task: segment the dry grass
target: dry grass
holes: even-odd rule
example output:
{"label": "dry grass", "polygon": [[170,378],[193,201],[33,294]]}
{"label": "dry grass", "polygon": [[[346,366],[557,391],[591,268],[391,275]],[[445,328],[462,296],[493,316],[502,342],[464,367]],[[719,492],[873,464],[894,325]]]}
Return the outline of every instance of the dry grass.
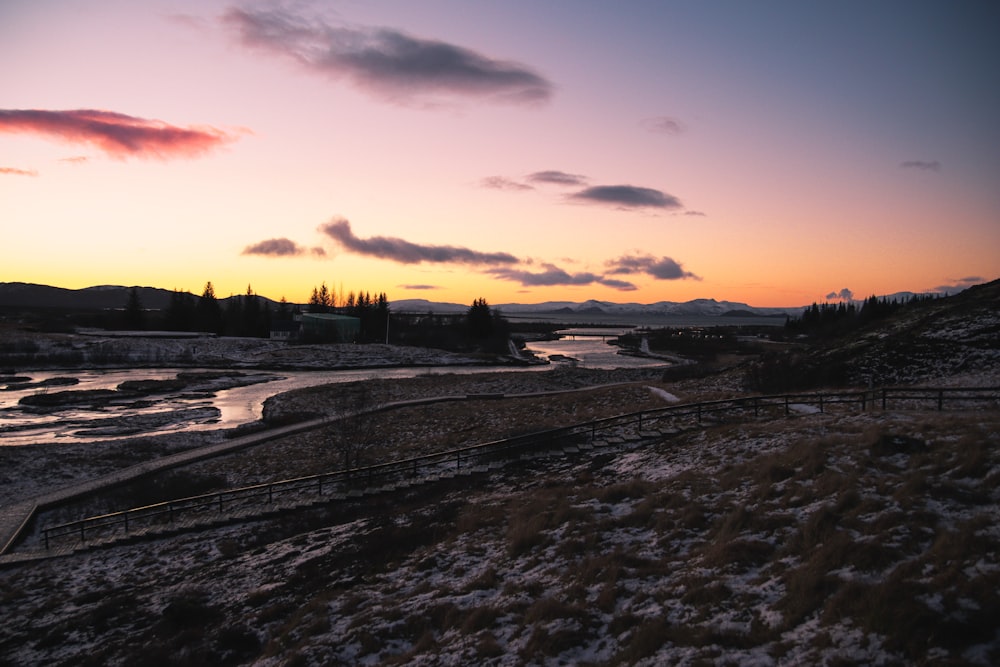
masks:
{"label": "dry grass", "polygon": [[[302,514],[211,537],[187,570],[171,569],[169,553],[153,581],[120,559],[103,566],[100,554],[83,556],[103,580],[60,574],[56,563],[0,577],[0,603],[24,611],[0,635],[0,657],[30,630],[52,646],[71,645],[80,622],[104,630],[96,659],[122,663],[138,657],[109,629],[124,622],[132,643],[180,650],[192,662],[246,655],[268,664],[496,663],[504,655],[523,663],[664,664],[732,664],[750,656],[792,664],[844,664],[849,661],[919,664],[968,662],[965,651],[981,643],[985,662],[1000,662],[995,619],[1000,617],[1000,541],[997,526],[1000,415],[839,414],[736,425],[680,434],[653,451],[607,453],[507,470],[470,488],[436,487],[384,502],[374,499],[346,514]],[[573,407],[563,402],[531,415],[528,401],[482,400],[483,411],[420,446],[437,446],[491,431],[503,422],[538,425]],[[446,404],[441,411],[394,412],[384,433],[430,433],[458,407]],[[318,443],[288,441],[257,462],[245,462],[250,475],[260,462],[319,456]],[[185,599],[194,616],[205,614],[204,628],[160,625],[162,608]],[[62,587],[71,588],[80,611],[57,620],[50,610]],[[577,394],[574,418],[607,402],[616,393]],[[143,602],[170,581],[176,583],[157,597],[160,607]],[[900,435],[923,443],[891,450]],[[330,541],[332,529],[350,524],[341,541]],[[227,469],[223,459],[198,474]],[[47,585],[48,597],[30,597]]]}

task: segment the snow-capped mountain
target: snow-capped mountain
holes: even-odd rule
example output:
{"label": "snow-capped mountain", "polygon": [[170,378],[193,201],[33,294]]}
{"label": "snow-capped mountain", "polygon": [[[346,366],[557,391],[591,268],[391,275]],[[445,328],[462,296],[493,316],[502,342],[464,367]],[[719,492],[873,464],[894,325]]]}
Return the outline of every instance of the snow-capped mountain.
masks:
{"label": "snow-capped mountain", "polygon": [[[780,316],[801,314],[803,307],[773,308],[754,307],[744,303],[709,299],[696,299],[688,302],[676,302],[664,301],[648,304],[634,303],[621,303],[593,300],[580,302],[562,301],[551,301],[534,304],[510,303],[493,305],[494,309],[508,315],[525,314],[587,314],[665,316],[714,316],[729,315]],[[464,312],[470,306],[462,304],[434,302],[422,299],[405,299],[391,302],[395,312],[420,312],[453,313]]]}

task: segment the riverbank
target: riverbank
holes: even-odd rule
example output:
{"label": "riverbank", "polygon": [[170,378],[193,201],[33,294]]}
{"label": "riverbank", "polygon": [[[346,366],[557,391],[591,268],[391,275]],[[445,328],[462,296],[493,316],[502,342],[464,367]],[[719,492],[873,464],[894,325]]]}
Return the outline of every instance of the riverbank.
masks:
{"label": "riverbank", "polygon": [[85,334],[63,334],[10,331],[0,348],[0,375],[23,374],[24,370],[90,368],[185,367],[270,370],[320,370],[380,368],[402,366],[438,366],[449,365],[470,366],[523,365],[533,362],[530,358],[478,353],[457,353],[428,348],[380,344],[320,344],[298,345],[267,339],[206,336],[117,336],[107,332],[93,332]]}
{"label": "riverbank", "polygon": [[[382,380],[361,380],[316,386],[278,394],[264,401],[264,421],[271,426],[318,416],[335,416],[349,410],[373,408],[396,402],[454,395],[497,395],[548,392],[627,382],[656,382],[662,377],[662,369],[624,369],[612,371],[562,367],[543,372],[490,372],[459,374],[448,373]],[[58,443],[30,444],[0,448],[0,505],[27,499],[57,488],[104,476],[126,467],[189,450],[214,445],[265,425],[257,423],[234,429],[191,430],[141,437],[133,437],[83,442],[69,438],[61,439]],[[628,412],[634,399],[619,400],[608,401],[604,410]],[[516,418],[522,423],[532,423],[530,407]],[[482,438],[493,439],[494,434],[483,430]],[[270,474],[282,476],[282,469],[272,469]],[[239,485],[242,481],[234,478],[233,483]],[[470,415],[477,413],[474,405]]]}

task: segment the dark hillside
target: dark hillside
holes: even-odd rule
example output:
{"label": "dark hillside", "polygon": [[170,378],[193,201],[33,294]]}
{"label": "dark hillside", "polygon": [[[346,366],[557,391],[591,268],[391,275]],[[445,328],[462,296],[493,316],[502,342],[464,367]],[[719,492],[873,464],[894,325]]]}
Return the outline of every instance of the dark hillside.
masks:
{"label": "dark hillside", "polygon": [[[0,307],[7,308],[97,310],[123,308],[128,299],[129,287],[119,286],[93,287],[75,290],[34,284],[12,282],[14,283],[0,283]],[[157,310],[166,308],[169,304],[171,291],[152,287],[138,287],[138,293],[144,308]]]}
{"label": "dark hillside", "polygon": [[935,382],[947,377],[959,384],[964,376],[1000,366],[1000,280],[968,289],[954,296],[908,304],[884,319],[876,320],[833,339],[824,339],[793,350],[766,356],[747,373],[747,385],[751,390],[778,391],[834,386],[876,386]]}

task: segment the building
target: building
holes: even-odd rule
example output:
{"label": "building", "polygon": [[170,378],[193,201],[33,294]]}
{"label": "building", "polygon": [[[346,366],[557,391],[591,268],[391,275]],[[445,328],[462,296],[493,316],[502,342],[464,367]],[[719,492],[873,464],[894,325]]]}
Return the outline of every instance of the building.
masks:
{"label": "building", "polygon": [[320,313],[302,313],[300,320],[299,338],[304,341],[311,342],[355,342],[360,338],[361,319],[354,317],[334,314]]}

